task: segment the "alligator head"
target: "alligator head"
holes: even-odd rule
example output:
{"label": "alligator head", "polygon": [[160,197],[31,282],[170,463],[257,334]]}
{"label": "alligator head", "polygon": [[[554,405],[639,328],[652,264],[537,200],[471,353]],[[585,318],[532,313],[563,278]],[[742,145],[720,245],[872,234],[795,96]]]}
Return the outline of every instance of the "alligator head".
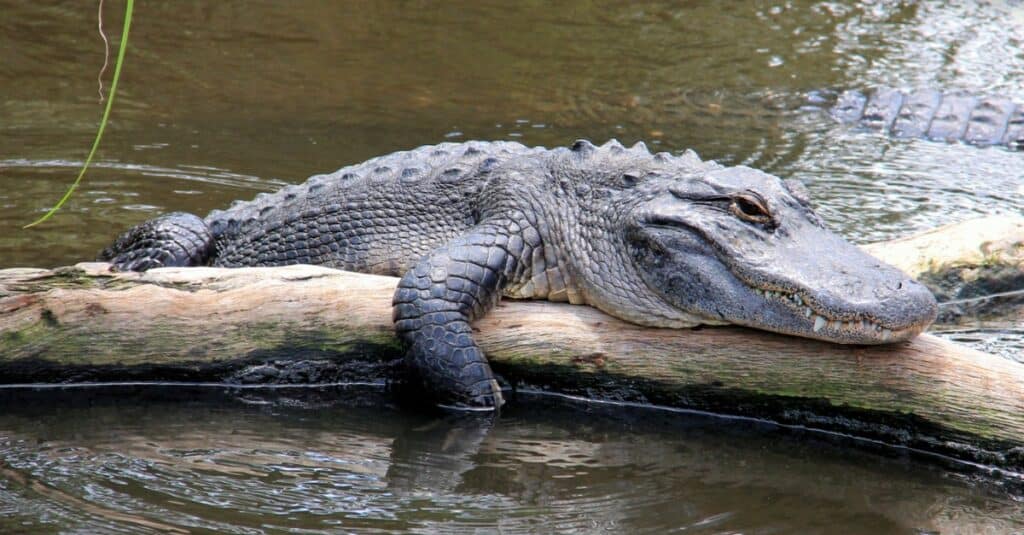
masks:
{"label": "alligator head", "polygon": [[[628,297],[630,304],[590,285],[584,287],[589,300],[601,309],[640,323],[672,326],[670,310],[678,311],[676,322],[737,324],[775,332],[847,344],[877,344],[908,340],[921,332],[936,318],[937,304],[929,290],[898,269],[876,259],[828,229],[812,209],[803,185],[745,167],[727,167],[700,161],[692,152],[680,157],[649,154],[645,147],[618,148],[632,157],[599,158],[608,185],[615,184],[613,208],[605,216],[614,223],[626,269],[645,283]],[[630,307],[662,310],[653,320],[644,321],[644,311],[622,311]]]}

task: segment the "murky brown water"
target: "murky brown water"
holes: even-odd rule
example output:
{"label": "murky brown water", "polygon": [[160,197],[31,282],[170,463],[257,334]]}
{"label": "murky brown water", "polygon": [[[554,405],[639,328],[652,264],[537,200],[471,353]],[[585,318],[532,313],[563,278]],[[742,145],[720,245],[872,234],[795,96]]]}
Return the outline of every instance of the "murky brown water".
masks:
{"label": "murky brown water", "polygon": [[699,417],[574,405],[540,398],[513,407],[495,421],[469,416],[437,418],[388,407],[382,401],[362,407],[345,399],[373,400],[373,393],[332,390],[237,391],[146,387],[0,392],[0,400],[13,408],[0,414],[0,513],[0,531],[56,531],[72,527],[80,532],[166,533],[181,530],[222,533],[371,531],[416,532],[591,533],[595,532],[782,533],[1009,533],[1024,530],[1024,518],[1017,516],[1024,503],[995,487],[894,453],[857,451],[818,436]]}
{"label": "murky brown water", "polygon": [[[0,2],[0,266],[53,266],[89,259],[128,225],[170,210],[205,211],[382,153],[448,140],[509,139],[552,147],[578,138],[643,140],[669,152],[691,147],[707,158],[750,165],[807,182],[828,224],[856,241],[885,239],[981,214],[1023,211],[1022,153],[885,137],[836,125],[822,113],[799,109],[809,91],[884,84],[966,89],[1024,99],[1024,9],[1015,2],[648,2],[297,2],[139,2],[116,106],[95,166],[71,202],[52,222],[32,231],[20,229],[58,199],[87,153],[101,112],[94,79],[104,58],[92,2]],[[446,456],[421,434],[433,424],[397,411],[292,409],[286,404],[251,406],[215,399],[197,403],[136,403],[137,397],[115,397],[94,410],[75,402],[43,410],[10,400],[0,418],[3,467],[0,490],[11,528],[29,521],[28,531],[138,529],[138,520],[221,531],[252,532],[292,526],[313,529],[428,530],[439,526],[514,530],[681,529],[698,532],[907,533],[916,529],[970,532],[986,522],[997,533],[1020,531],[1019,503],[922,464],[841,450],[821,452],[812,440],[737,437],[710,424],[660,431],[625,418],[555,417],[531,409],[501,420],[472,455]],[[950,335],[1018,359],[1024,345],[1017,320]],[[394,466],[418,466],[425,480],[397,483],[388,475]],[[107,32],[116,43],[123,3],[107,0]]]}

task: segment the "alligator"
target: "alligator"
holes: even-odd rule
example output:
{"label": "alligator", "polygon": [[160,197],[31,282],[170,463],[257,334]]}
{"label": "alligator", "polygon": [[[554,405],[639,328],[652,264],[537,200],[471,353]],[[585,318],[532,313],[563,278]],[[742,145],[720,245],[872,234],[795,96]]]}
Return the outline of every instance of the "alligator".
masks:
{"label": "alligator", "polygon": [[444,407],[493,408],[503,404],[501,389],[469,326],[494,306],[500,296],[587,304],[626,321],[655,327],[684,328],[704,324],[732,324],[844,344],[877,344],[904,341],[917,335],[936,318],[936,300],[924,286],[829,231],[813,209],[804,185],[743,166],[729,167],[701,159],[693,152],[652,154],[641,142],[628,148],[613,140],[598,147],[587,141],[549,150],[508,142],[445,143],[387,155],[341,169],[206,215],[171,213],[130,228],[99,256],[120,270],[145,270],[162,266],[272,266],[303,263],[401,277],[393,299],[393,320],[413,376]]}
{"label": "alligator", "polygon": [[[1024,150],[1024,105],[1018,105],[1008,98],[976,95],[964,92],[942,92],[932,89],[905,91],[887,87],[882,87],[866,92],[848,89],[839,94],[830,110],[832,116],[840,122],[854,124],[901,138],[921,138],[983,146],[1003,146],[1012,150]],[[817,92],[811,99],[830,101],[829,96]]]}

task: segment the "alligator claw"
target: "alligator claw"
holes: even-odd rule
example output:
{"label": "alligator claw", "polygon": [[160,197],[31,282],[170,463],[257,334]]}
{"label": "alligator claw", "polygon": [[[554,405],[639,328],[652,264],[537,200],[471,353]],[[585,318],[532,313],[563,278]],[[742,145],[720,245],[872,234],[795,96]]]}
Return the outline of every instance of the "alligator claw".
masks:
{"label": "alligator claw", "polygon": [[490,380],[481,381],[473,385],[462,400],[453,401],[452,403],[446,403],[442,402],[437,405],[443,408],[456,410],[475,411],[491,411],[498,410],[504,403],[504,399],[501,388],[496,379],[488,379]]}

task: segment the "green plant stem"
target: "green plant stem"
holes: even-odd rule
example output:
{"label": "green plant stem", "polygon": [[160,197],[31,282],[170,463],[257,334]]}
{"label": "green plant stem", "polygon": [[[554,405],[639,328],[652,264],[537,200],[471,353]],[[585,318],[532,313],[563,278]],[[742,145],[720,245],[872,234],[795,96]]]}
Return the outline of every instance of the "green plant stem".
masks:
{"label": "green plant stem", "polygon": [[102,137],[114,102],[120,74],[127,47],[133,9],[134,0],[127,0],[123,30],[114,72],[107,102],[94,142],[86,160],[76,179],[55,206],[37,220],[23,227],[28,228],[39,224],[47,220],[63,206],[77,188],[85,174],[96,152]]}

